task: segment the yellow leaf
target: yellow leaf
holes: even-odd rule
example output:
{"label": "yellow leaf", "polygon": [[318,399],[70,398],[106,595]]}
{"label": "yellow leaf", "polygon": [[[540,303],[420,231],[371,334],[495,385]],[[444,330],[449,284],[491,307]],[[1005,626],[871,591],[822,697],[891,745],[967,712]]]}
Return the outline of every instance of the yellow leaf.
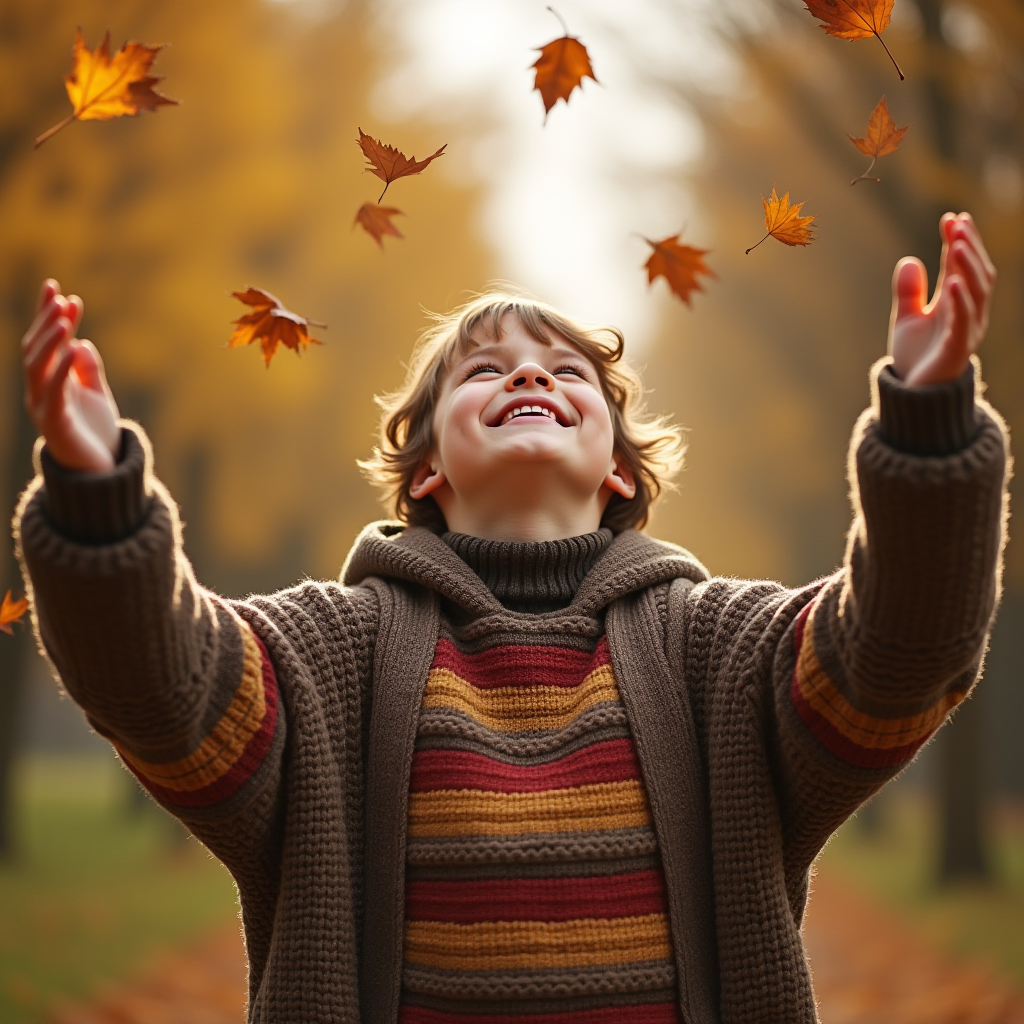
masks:
{"label": "yellow leaf", "polygon": [[766,233],[762,239],[746,250],[747,255],[770,235],[788,246],[807,246],[815,240],[810,229],[814,216],[798,216],[805,202],[790,206],[788,191],[780,200],[774,186],[769,199],[762,196]]}

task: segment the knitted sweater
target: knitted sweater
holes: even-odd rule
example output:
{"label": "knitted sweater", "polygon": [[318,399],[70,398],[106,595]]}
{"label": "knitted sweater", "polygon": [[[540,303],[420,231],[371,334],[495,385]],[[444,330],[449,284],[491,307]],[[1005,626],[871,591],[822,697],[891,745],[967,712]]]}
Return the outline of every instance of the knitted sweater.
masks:
{"label": "knitted sweater", "polygon": [[152,473],[152,456],[140,429],[126,425],[121,462],[108,476],[62,472],[40,451],[41,471],[20,502],[15,527],[38,638],[65,688],[154,794],[224,861],[238,883],[250,970],[250,1022],[339,1021],[394,1024],[401,994],[410,780],[419,712],[444,620],[469,641],[514,634],[527,643],[551,630],[592,640],[604,634],[636,749],[664,868],[680,1012],[686,1022],[814,1022],[815,1006],[799,933],[812,862],[831,832],[913,755],[977,678],[998,593],[1008,461],[1005,428],[987,404],[975,401],[972,375],[946,385],[911,390],[880,367],[872,404],[855,427],[849,462],[854,520],[842,569],[804,588],[713,578],[684,550],[627,530],[613,540],[565,608],[537,615],[506,609],[472,570],[436,534],[376,523],[359,536],[338,583],[307,582],[273,596],[227,602],[199,586],[183,553],[176,506]]}
{"label": "knitted sweater", "polygon": [[[554,621],[528,638],[513,633],[471,638],[445,616],[422,698],[412,764],[406,855],[404,969],[399,1024],[465,1024],[467,1018],[499,1024],[672,1024],[680,1021],[666,888],[648,798],[605,637],[581,636]],[[442,538],[485,582],[504,606],[532,614],[568,606],[587,573],[611,542],[611,531],[544,543],[512,543],[448,534]]]}

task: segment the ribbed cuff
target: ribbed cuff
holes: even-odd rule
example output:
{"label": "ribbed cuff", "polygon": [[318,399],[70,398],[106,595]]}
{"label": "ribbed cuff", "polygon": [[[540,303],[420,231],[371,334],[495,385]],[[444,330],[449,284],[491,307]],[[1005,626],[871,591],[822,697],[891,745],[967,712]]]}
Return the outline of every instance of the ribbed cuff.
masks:
{"label": "ribbed cuff", "polygon": [[893,448],[908,454],[923,456],[947,456],[965,449],[977,435],[980,428],[975,409],[975,367],[970,363],[961,376],[955,380],[939,384],[910,387],[897,377],[890,366],[883,366],[877,376],[880,433]]}
{"label": "ribbed cuff", "polygon": [[113,471],[103,473],[69,470],[55,461],[44,446],[40,454],[40,462],[45,484],[46,504],[49,519],[56,530],[72,541],[90,545],[110,544],[127,538],[139,527],[148,512],[149,498],[144,491],[145,451],[137,435],[132,430],[121,428],[121,456]]}

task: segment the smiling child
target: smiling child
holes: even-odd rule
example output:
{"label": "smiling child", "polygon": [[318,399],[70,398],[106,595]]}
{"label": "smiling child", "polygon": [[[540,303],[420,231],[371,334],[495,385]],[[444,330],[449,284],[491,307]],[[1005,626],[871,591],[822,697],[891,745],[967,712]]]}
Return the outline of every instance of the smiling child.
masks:
{"label": "smiling child", "polygon": [[978,679],[999,589],[1009,455],[1003,421],[979,396],[978,362],[995,272],[969,215],[942,217],[943,273],[928,306],[923,265],[909,257],[896,266],[889,352],[871,371],[872,402],[855,427],[849,458],[853,516],[843,568],[802,588],[713,577],[690,553],[642,534],[651,504],[682,462],[679,429],[647,413],[617,330],[586,328],[541,303],[494,293],[439,319],[419,344],[404,389],[385,398],[381,444],[363,468],[384,491],[396,520],[368,525],[355,543],[338,582],[306,582],[272,596],[229,601],[199,586],[185,557],[176,506],[154,474],[151,448],[139,425],[120,420],[95,347],[74,337],[83,303],[48,280],[23,346],[27,404],[44,442],[14,524],[39,640],[62,684],[145,786],[228,866],[238,885],[249,966],[249,1021],[387,1024],[612,1024],[813,1023],[817,1015],[800,933],[812,863],[831,833],[916,754]]}

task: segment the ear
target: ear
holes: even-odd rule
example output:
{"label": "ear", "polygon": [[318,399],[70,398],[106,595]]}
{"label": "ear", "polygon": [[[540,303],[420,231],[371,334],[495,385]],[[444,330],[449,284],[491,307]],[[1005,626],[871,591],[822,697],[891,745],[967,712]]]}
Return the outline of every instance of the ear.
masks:
{"label": "ear", "polygon": [[429,462],[424,462],[416,471],[409,486],[409,494],[415,500],[419,500],[428,496],[444,484],[447,478],[443,470],[435,467]]}
{"label": "ear", "polygon": [[610,490],[628,500],[634,497],[637,489],[634,474],[626,461],[616,454],[613,458],[610,469],[603,482]]}

